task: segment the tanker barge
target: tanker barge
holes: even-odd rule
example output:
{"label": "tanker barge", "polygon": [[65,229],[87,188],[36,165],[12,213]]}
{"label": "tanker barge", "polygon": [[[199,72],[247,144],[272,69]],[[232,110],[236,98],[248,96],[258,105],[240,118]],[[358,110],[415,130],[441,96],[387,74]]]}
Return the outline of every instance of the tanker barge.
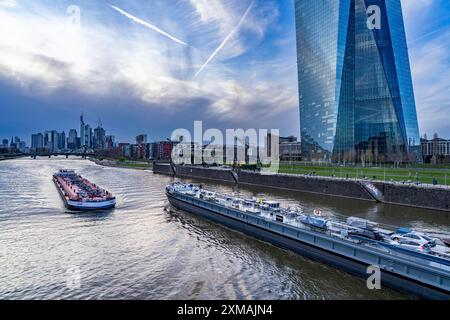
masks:
{"label": "tanker barge", "polygon": [[443,242],[425,234],[404,228],[391,230],[370,221],[353,217],[342,220],[324,217],[318,212],[306,214],[299,208],[282,208],[278,202],[261,199],[243,199],[230,195],[220,194],[205,190],[200,186],[189,184],[174,183],[166,187],[166,194],[171,205],[175,208],[207,218],[213,221],[315,260],[332,265],[347,272],[367,279],[370,275],[368,266],[374,267],[380,271],[381,284],[418,297],[428,299],[450,299],[450,252]]}
{"label": "tanker barge", "polygon": [[53,180],[65,205],[69,210],[82,211],[89,211],[115,208],[116,198],[110,193],[77,174],[72,170],[61,170],[53,175]]}

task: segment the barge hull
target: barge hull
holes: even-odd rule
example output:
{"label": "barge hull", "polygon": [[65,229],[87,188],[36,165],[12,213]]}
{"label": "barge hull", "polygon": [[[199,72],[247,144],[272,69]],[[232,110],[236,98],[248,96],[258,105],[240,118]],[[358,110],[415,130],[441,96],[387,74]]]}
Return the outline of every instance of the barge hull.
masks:
{"label": "barge hull", "polygon": [[113,209],[115,206],[114,204],[108,205],[104,205],[96,207],[87,207],[89,206],[84,207],[74,206],[67,203],[65,205],[67,209],[71,210],[72,211],[80,211],[80,212],[84,211],[88,211],[103,210]]}
{"label": "barge hull", "polygon": [[115,206],[115,202],[108,202],[108,204],[96,206],[82,206],[74,205],[70,204],[68,200],[66,198],[56,180],[57,179],[53,179],[53,181],[58,192],[65,206],[68,210],[75,211],[80,211],[78,212],[87,211],[102,210],[113,209]]}
{"label": "barge hull", "polygon": [[[204,217],[212,221],[226,226],[277,246],[294,252],[319,262],[325,263],[334,266],[341,270],[366,279],[370,276],[367,271],[368,264],[363,263],[324,249],[318,248],[302,242],[282,236],[276,233],[254,225],[248,224],[208,209],[199,207],[176,198],[168,192],[166,192],[169,201],[172,206],[178,209]],[[390,272],[386,270],[381,269],[381,281],[382,285],[422,298],[428,299],[449,300],[450,296],[448,292],[407,278]]]}

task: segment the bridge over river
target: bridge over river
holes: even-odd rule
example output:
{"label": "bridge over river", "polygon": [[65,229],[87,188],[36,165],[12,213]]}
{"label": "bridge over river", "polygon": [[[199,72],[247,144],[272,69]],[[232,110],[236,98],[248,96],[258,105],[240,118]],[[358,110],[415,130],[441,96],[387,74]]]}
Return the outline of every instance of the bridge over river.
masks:
{"label": "bridge over river", "polygon": [[35,159],[38,157],[46,157],[50,158],[53,157],[64,156],[67,158],[70,156],[76,156],[85,159],[89,156],[93,156],[95,154],[91,153],[71,152],[56,152],[52,153],[33,153],[28,155],[32,157],[31,158]]}

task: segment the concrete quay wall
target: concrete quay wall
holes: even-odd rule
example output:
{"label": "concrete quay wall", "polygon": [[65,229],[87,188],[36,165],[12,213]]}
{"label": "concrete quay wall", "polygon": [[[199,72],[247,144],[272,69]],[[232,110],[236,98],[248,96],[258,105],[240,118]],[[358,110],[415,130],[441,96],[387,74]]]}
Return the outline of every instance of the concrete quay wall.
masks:
{"label": "concrete quay wall", "polygon": [[256,172],[242,171],[239,174],[239,184],[255,185],[271,187],[282,189],[292,190],[319,194],[323,194],[335,196],[359,199],[371,201],[375,201],[365,189],[355,181],[337,180],[314,177],[308,177],[292,175],[262,175]]}
{"label": "concrete quay wall", "polygon": [[400,205],[446,211],[450,212],[450,189],[446,189],[438,187],[432,187],[396,184],[389,183],[376,182],[372,183],[382,192],[384,198],[383,203]]}
{"label": "concrete quay wall", "polygon": [[155,173],[173,176],[175,176],[175,172],[173,166],[169,163],[156,163],[156,161],[153,165],[153,172]]}
{"label": "concrete quay wall", "polygon": [[[311,193],[369,201],[377,201],[359,181],[321,177],[312,177],[297,175],[286,175],[282,174],[272,175],[261,175],[260,173],[249,171],[244,171],[234,172],[230,169],[226,169],[208,168],[196,166],[180,166],[168,164],[161,164],[155,163],[153,169],[154,173],[174,176],[186,178],[194,178],[228,182],[246,185],[260,186]],[[446,189],[437,187],[408,185],[378,182],[372,182],[370,183],[382,192],[382,203],[438,210],[450,212],[450,189]]]}
{"label": "concrete quay wall", "polygon": [[225,181],[234,183],[236,182],[232,175],[231,170],[215,169],[206,168],[202,167],[186,166],[177,166],[173,165],[176,177],[194,178],[212,180]]}

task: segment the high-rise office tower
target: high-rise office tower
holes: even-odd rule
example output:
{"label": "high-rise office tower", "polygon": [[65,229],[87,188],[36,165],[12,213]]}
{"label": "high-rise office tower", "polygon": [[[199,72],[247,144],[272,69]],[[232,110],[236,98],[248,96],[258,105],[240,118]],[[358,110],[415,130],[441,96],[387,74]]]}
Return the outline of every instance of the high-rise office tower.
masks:
{"label": "high-rise office tower", "polygon": [[54,152],[57,152],[59,148],[58,147],[59,138],[59,134],[56,130],[52,130],[51,133],[52,149],[50,149]]}
{"label": "high-rise office tower", "polygon": [[83,114],[82,114],[80,118],[80,147],[82,148],[86,146],[85,139],[85,126]]}
{"label": "high-rise office tower", "polygon": [[401,4],[401,0],[296,0],[296,21],[301,138],[302,144],[302,159],[310,161],[357,162],[420,162],[420,139]]}
{"label": "high-rise office tower", "polygon": [[76,129],[70,129],[67,140],[67,148],[70,150],[75,150],[79,148],[77,138],[78,138]]}
{"label": "high-rise office tower", "polygon": [[115,145],[115,136],[113,135],[107,135],[105,138],[105,147],[106,149],[110,149],[114,147]]}
{"label": "high-rise office tower", "polygon": [[51,138],[52,140],[51,131],[45,131],[44,134],[44,148],[48,149],[46,150],[50,150],[52,149]]}
{"label": "high-rise office tower", "polygon": [[35,150],[42,149],[44,146],[44,137],[41,132],[36,134],[33,134],[31,140],[31,148]]}
{"label": "high-rise office tower", "polygon": [[90,125],[85,125],[84,128],[84,146],[87,148],[92,148],[92,143],[93,139],[92,128],[91,129]]}
{"label": "high-rise office tower", "polygon": [[66,135],[64,131],[60,132],[62,133],[58,133],[57,140],[58,138],[57,146],[58,150],[65,150],[66,148]]}
{"label": "high-rise office tower", "polygon": [[93,143],[93,148],[96,149],[103,149],[105,148],[106,138],[106,133],[105,129],[102,128],[100,124],[99,125],[95,130],[94,128]]}
{"label": "high-rise office tower", "polygon": [[145,134],[141,134],[137,136],[136,137],[136,144],[143,144],[147,143],[147,137],[149,137]]}

